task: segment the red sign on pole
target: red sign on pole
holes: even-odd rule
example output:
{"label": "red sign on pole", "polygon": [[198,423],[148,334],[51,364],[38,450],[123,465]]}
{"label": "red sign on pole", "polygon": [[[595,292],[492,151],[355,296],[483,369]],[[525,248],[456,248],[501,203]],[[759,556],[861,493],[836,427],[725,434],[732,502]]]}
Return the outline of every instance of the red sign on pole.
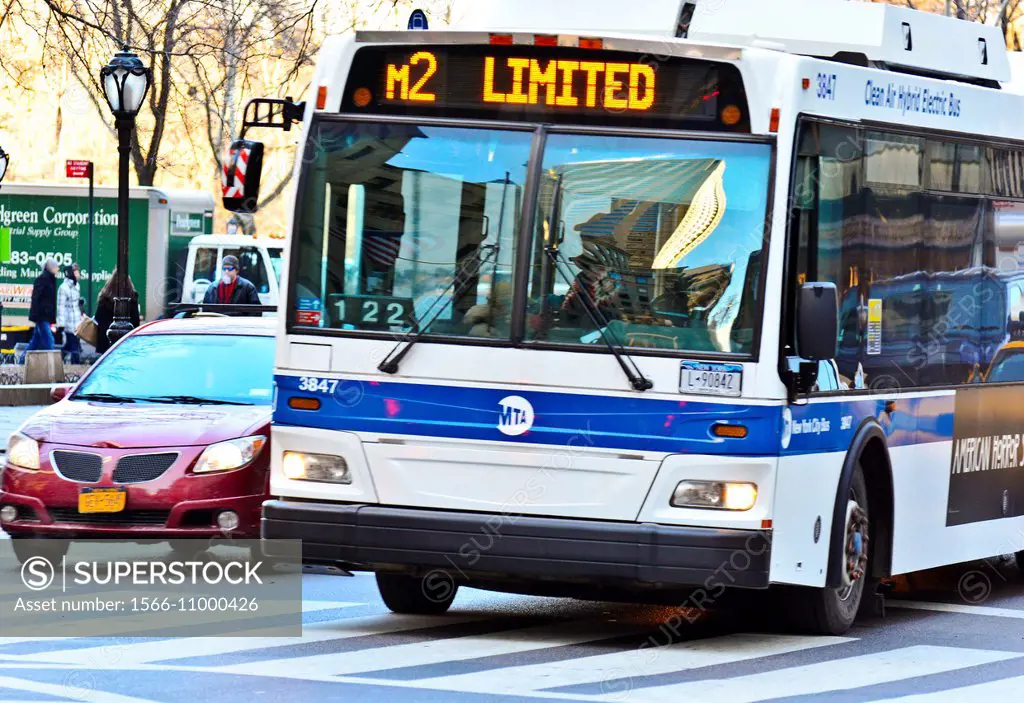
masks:
{"label": "red sign on pole", "polygon": [[92,166],[92,162],[84,160],[66,160],[66,176],[69,178],[89,178]]}

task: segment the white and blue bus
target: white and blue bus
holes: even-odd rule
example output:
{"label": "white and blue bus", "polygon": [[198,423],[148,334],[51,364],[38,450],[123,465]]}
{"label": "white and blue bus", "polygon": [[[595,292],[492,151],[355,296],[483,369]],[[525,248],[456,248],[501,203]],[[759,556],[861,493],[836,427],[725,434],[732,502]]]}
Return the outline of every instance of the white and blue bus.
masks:
{"label": "white and blue bus", "polygon": [[[264,507],[264,539],[301,539],[306,561],[374,572],[384,602],[397,613],[443,613],[461,585],[528,594],[643,600],[690,592],[689,606],[704,607],[730,588],[776,589],[796,624],[810,632],[843,634],[885,577],[1024,551],[1024,390],[1007,362],[994,377],[985,369],[1024,319],[1018,243],[1006,233],[1024,193],[1024,97],[1009,90],[1011,65],[999,29],[885,5],[837,0],[651,0],[641,14],[606,0],[478,3],[476,22],[454,31],[358,32],[325,43],[308,100],[254,100],[246,127],[302,125],[277,358],[271,499]],[[262,145],[242,139],[233,146],[242,175],[226,204],[244,210],[255,200]]]}

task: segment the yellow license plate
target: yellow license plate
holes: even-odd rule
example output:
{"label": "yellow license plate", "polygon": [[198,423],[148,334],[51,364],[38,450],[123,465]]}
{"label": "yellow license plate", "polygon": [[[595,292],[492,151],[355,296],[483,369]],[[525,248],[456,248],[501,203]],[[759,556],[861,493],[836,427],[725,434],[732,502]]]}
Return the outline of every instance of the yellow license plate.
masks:
{"label": "yellow license plate", "polygon": [[122,488],[83,488],[79,497],[79,513],[114,513],[123,511],[125,507],[127,491]]}

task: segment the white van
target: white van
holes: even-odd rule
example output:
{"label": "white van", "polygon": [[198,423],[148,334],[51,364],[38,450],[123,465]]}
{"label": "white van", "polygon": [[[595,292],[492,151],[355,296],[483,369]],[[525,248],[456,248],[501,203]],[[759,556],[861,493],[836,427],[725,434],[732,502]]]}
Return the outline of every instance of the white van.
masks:
{"label": "white van", "polygon": [[182,303],[201,303],[209,286],[220,278],[221,263],[226,256],[235,255],[240,263],[240,275],[253,283],[257,290],[262,304],[277,306],[279,299],[279,290],[284,258],[284,239],[256,239],[248,235],[200,235],[192,239],[189,245],[182,299]]}

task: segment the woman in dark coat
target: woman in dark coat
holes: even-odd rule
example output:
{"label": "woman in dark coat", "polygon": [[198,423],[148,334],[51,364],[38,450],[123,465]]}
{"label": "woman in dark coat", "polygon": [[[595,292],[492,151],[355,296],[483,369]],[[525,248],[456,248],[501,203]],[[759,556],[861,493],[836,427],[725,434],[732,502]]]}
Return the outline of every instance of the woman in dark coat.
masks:
{"label": "woman in dark coat", "polygon": [[122,276],[116,271],[101,291],[98,297],[95,319],[98,330],[97,353],[104,354],[111,346],[107,338],[107,333],[113,321],[115,313],[115,298],[123,296],[122,291],[126,292],[130,300],[128,312],[133,328],[139,327],[140,321],[138,295],[128,276]]}

